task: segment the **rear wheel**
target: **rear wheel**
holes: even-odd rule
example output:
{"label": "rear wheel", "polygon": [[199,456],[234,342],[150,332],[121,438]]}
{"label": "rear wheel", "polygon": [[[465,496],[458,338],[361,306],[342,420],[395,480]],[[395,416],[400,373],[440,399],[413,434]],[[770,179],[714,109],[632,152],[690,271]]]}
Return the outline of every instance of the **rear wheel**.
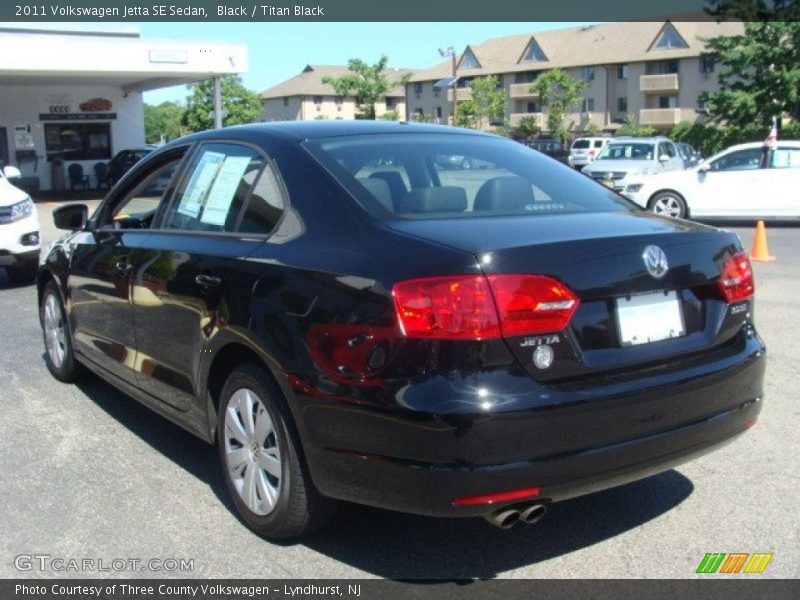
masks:
{"label": "rear wheel", "polygon": [[653,196],[647,207],[656,214],[676,218],[685,218],[688,213],[685,201],[681,195],[675,192],[669,191],[662,191]]}
{"label": "rear wheel", "polygon": [[43,332],[45,348],[45,360],[47,368],[54,377],[63,382],[70,383],[76,381],[85,374],[85,368],[75,360],[70,331],[58,290],[55,283],[51,281],[45,288],[40,307],[40,319]]}
{"label": "rear wheel", "polygon": [[299,443],[288,418],[288,408],[279,389],[264,368],[254,363],[247,363],[237,368],[229,377],[223,389],[218,414],[217,445],[222,474],[237,509],[244,520],[256,533],[270,539],[287,539],[301,536],[322,527],[333,513],[335,503],[319,494],[312,482],[299,451]]}
{"label": "rear wheel", "polygon": [[8,276],[14,283],[21,284],[27,284],[33,282],[36,277],[38,270],[38,259],[27,260],[17,265],[7,267]]}

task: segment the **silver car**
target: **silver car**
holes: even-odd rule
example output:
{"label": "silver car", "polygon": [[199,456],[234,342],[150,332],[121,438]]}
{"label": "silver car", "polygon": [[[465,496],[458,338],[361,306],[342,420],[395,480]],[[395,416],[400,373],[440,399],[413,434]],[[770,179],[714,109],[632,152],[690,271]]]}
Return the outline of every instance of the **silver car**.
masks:
{"label": "silver car", "polygon": [[643,177],[661,172],[684,169],[684,163],[673,142],[664,136],[646,137],[614,138],[599,154],[596,160],[586,166],[581,172],[607,186],[618,191],[625,189],[626,185],[632,181],[641,181]]}

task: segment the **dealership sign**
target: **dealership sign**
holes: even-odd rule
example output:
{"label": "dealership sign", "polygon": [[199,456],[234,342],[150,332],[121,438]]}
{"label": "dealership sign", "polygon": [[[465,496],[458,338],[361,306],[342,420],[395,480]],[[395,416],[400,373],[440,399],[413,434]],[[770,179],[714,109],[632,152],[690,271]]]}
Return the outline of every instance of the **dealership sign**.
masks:
{"label": "dealership sign", "polygon": [[113,104],[110,100],[100,97],[88,98],[77,103],[69,94],[49,94],[43,98],[40,106],[41,110],[38,118],[42,121],[63,121],[86,120],[111,120],[116,119],[116,113],[109,111],[113,108]]}

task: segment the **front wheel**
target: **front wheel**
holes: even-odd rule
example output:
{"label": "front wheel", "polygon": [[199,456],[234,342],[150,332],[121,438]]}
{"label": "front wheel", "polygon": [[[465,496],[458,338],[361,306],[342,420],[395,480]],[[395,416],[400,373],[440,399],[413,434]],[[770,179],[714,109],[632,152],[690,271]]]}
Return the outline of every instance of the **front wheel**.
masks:
{"label": "front wheel", "polygon": [[40,319],[43,332],[45,348],[45,360],[47,368],[54,377],[62,382],[69,383],[76,381],[85,374],[85,368],[75,359],[69,326],[56,284],[51,281],[45,287],[40,307]]}
{"label": "front wheel", "polygon": [[671,191],[665,191],[657,193],[649,202],[648,208],[658,215],[674,218],[685,218],[688,213],[686,203],[681,195]]}
{"label": "front wheel", "polygon": [[222,474],[237,510],[249,527],[265,538],[277,540],[299,537],[321,527],[333,513],[335,503],[319,494],[312,482],[299,451],[299,443],[287,417],[288,408],[279,389],[262,366],[248,362],[236,369],[229,377],[222,391],[218,416],[217,445]]}

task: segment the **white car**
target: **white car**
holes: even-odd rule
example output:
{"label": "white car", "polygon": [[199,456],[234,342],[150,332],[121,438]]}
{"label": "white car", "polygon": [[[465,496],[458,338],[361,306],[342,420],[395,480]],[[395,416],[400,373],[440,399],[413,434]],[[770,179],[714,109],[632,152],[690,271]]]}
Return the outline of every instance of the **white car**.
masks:
{"label": "white car", "polygon": [[621,193],[641,206],[663,215],[680,218],[800,218],[800,204],[797,195],[800,184],[800,141],[784,141],[780,140],[771,148],[760,142],[750,143],[733,146],[690,169],[658,174],[627,184]]}
{"label": "white car", "polygon": [[657,173],[684,169],[684,163],[672,141],[662,135],[652,137],[620,137],[612,139],[601,151],[595,160],[582,169],[582,173],[618,192],[623,192],[629,184],[643,181],[644,177]]}
{"label": "white car", "polygon": [[39,264],[40,242],[40,228],[37,213],[32,200],[27,193],[16,187],[9,180],[21,177],[20,171],[12,166],[7,166],[0,170],[0,266],[5,267],[11,280],[17,283],[27,283],[35,279]]}
{"label": "white car", "polygon": [[594,160],[600,152],[609,142],[612,139],[608,137],[585,137],[575,139],[571,145],[568,160],[569,166],[580,169]]}

